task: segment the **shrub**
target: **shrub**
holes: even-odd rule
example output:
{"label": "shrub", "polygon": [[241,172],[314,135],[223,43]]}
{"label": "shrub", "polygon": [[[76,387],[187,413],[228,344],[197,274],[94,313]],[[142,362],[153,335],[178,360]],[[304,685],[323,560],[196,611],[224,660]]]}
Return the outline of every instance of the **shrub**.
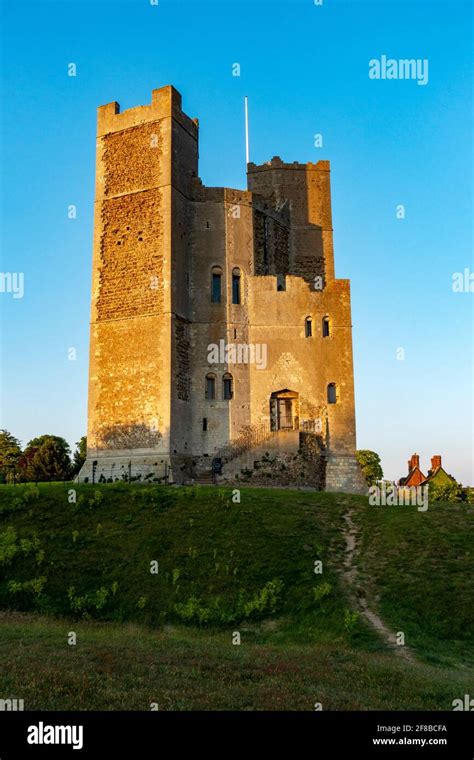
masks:
{"label": "shrub", "polygon": [[40,541],[37,535],[34,535],[32,539],[25,538],[20,540],[20,544],[21,552],[26,556],[27,556],[34,551],[38,552],[40,545]]}
{"label": "shrub", "polygon": [[264,587],[255,595],[253,599],[243,604],[243,615],[247,618],[265,613],[275,613],[279,601],[279,597],[283,588],[283,584],[279,579],[275,579],[266,583]]}
{"label": "shrub", "polygon": [[430,501],[466,502],[468,499],[468,490],[464,488],[459,483],[448,483],[450,484],[438,485],[440,486],[432,485],[429,486],[429,497]]}
{"label": "shrub", "polygon": [[8,583],[8,590],[13,594],[24,592],[31,592],[36,597],[40,596],[47,580],[46,576],[40,576],[40,577],[27,581],[22,582],[11,580]]}
{"label": "shrub", "polygon": [[88,617],[94,611],[99,611],[104,608],[108,600],[109,592],[104,586],[95,591],[89,592],[81,596],[76,595],[76,591],[74,586],[71,586],[68,590],[67,595],[69,600],[71,611],[78,613],[82,613],[83,617]]}
{"label": "shrub", "polygon": [[201,604],[200,600],[193,596],[184,603],[179,603],[175,604],[175,611],[180,619],[188,623],[196,622],[200,624],[209,622],[211,617],[211,609]]}
{"label": "shrub", "polygon": [[104,495],[98,490],[95,490],[94,493],[93,499],[89,499],[89,505],[92,507],[98,506],[102,503],[104,499]]}
{"label": "shrub", "polygon": [[324,582],[313,588],[314,597],[315,601],[319,601],[330,595],[331,591],[332,591],[332,587],[330,583]]}
{"label": "shrub", "polygon": [[18,552],[19,548],[16,542],[17,535],[15,529],[10,525],[6,530],[0,533],[0,564],[9,564]]}
{"label": "shrub", "polygon": [[353,633],[360,616],[358,612],[352,612],[347,609],[344,612],[344,628],[349,635]]}

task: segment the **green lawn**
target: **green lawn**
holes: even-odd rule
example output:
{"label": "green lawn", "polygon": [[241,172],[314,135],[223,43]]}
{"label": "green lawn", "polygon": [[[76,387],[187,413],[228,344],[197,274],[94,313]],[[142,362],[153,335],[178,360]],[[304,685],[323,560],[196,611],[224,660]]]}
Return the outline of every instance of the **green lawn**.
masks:
{"label": "green lawn", "polygon": [[[265,633],[241,625],[241,645],[233,645],[231,631],[206,631],[180,627],[157,630],[131,624],[59,621],[9,613],[5,618],[1,612],[2,644],[0,651],[0,695],[7,697],[24,698],[25,709],[50,710],[149,710],[153,702],[161,710],[314,710],[317,701],[324,710],[382,710],[414,709],[451,710],[452,700],[472,692],[472,671],[458,671],[419,664],[411,665],[389,652],[368,652],[343,643],[273,644]],[[77,646],[68,646],[67,639],[70,630],[77,634]]]}
{"label": "green lawn", "polygon": [[[365,498],[336,494],[241,488],[240,503],[233,502],[231,488],[181,488],[120,484],[100,485],[45,484],[37,486],[0,486],[0,666],[0,698],[24,698],[26,709],[148,709],[153,701],[162,709],[270,709],[311,710],[317,701],[326,709],[451,709],[451,701],[473,691],[474,662],[472,505],[438,504],[421,514],[411,507],[369,507]],[[347,622],[351,602],[340,574],[344,556],[343,515],[350,509],[360,533],[359,580],[369,601],[394,631],[403,631],[417,661],[410,663],[396,656],[362,619]],[[77,646],[68,646],[68,631],[77,632]],[[231,643],[234,632],[240,633],[241,645]],[[313,572],[317,560],[322,561],[323,573]],[[158,562],[158,574],[149,572],[152,562]],[[71,503],[70,488],[76,490],[76,503]]]}

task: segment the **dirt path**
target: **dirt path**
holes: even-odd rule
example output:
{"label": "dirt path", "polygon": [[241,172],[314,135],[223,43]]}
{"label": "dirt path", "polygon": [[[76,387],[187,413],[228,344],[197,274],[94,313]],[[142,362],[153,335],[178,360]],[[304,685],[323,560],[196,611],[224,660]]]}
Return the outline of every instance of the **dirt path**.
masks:
{"label": "dirt path", "polygon": [[394,651],[398,655],[410,661],[414,661],[414,657],[411,651],[405,646],[398,645],[395,633],[388,627],[377,613],[369,607],[364,591],[358,584],[358,575],[355,561],[358,550],[358,531],[353,519],[353,510],[349,509],[344,515],[345,526],[343,530],[346,546],[342,575],[348,589],[351,600],[355,606],[374,629]]}

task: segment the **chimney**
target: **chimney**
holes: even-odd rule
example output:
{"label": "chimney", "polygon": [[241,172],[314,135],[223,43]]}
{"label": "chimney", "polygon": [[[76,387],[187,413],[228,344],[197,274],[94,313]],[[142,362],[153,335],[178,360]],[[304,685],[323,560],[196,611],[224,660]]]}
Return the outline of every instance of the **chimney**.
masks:
{"label": "chimney", "polygon": [[419,455],[415,453],[411,457],[409,461],[408,459],[408,472],[409,472],[416,467],[419,467]]}
{"label": "chimney", "polygon": [[431,470],[433,471],[441,467],[441,455],[433,455],[431,459]]}

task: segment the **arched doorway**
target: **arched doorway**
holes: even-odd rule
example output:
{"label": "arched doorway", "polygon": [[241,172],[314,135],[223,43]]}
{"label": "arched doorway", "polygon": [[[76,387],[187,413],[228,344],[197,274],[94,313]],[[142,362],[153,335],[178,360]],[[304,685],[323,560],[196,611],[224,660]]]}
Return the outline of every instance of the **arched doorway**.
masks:
{"label": "arched doorway", "polygon": [[273,393],[270,398],[270,411],[271,431],[286,430],[292,430],[299,429],[299,394],[288,389],[284,389]]}

